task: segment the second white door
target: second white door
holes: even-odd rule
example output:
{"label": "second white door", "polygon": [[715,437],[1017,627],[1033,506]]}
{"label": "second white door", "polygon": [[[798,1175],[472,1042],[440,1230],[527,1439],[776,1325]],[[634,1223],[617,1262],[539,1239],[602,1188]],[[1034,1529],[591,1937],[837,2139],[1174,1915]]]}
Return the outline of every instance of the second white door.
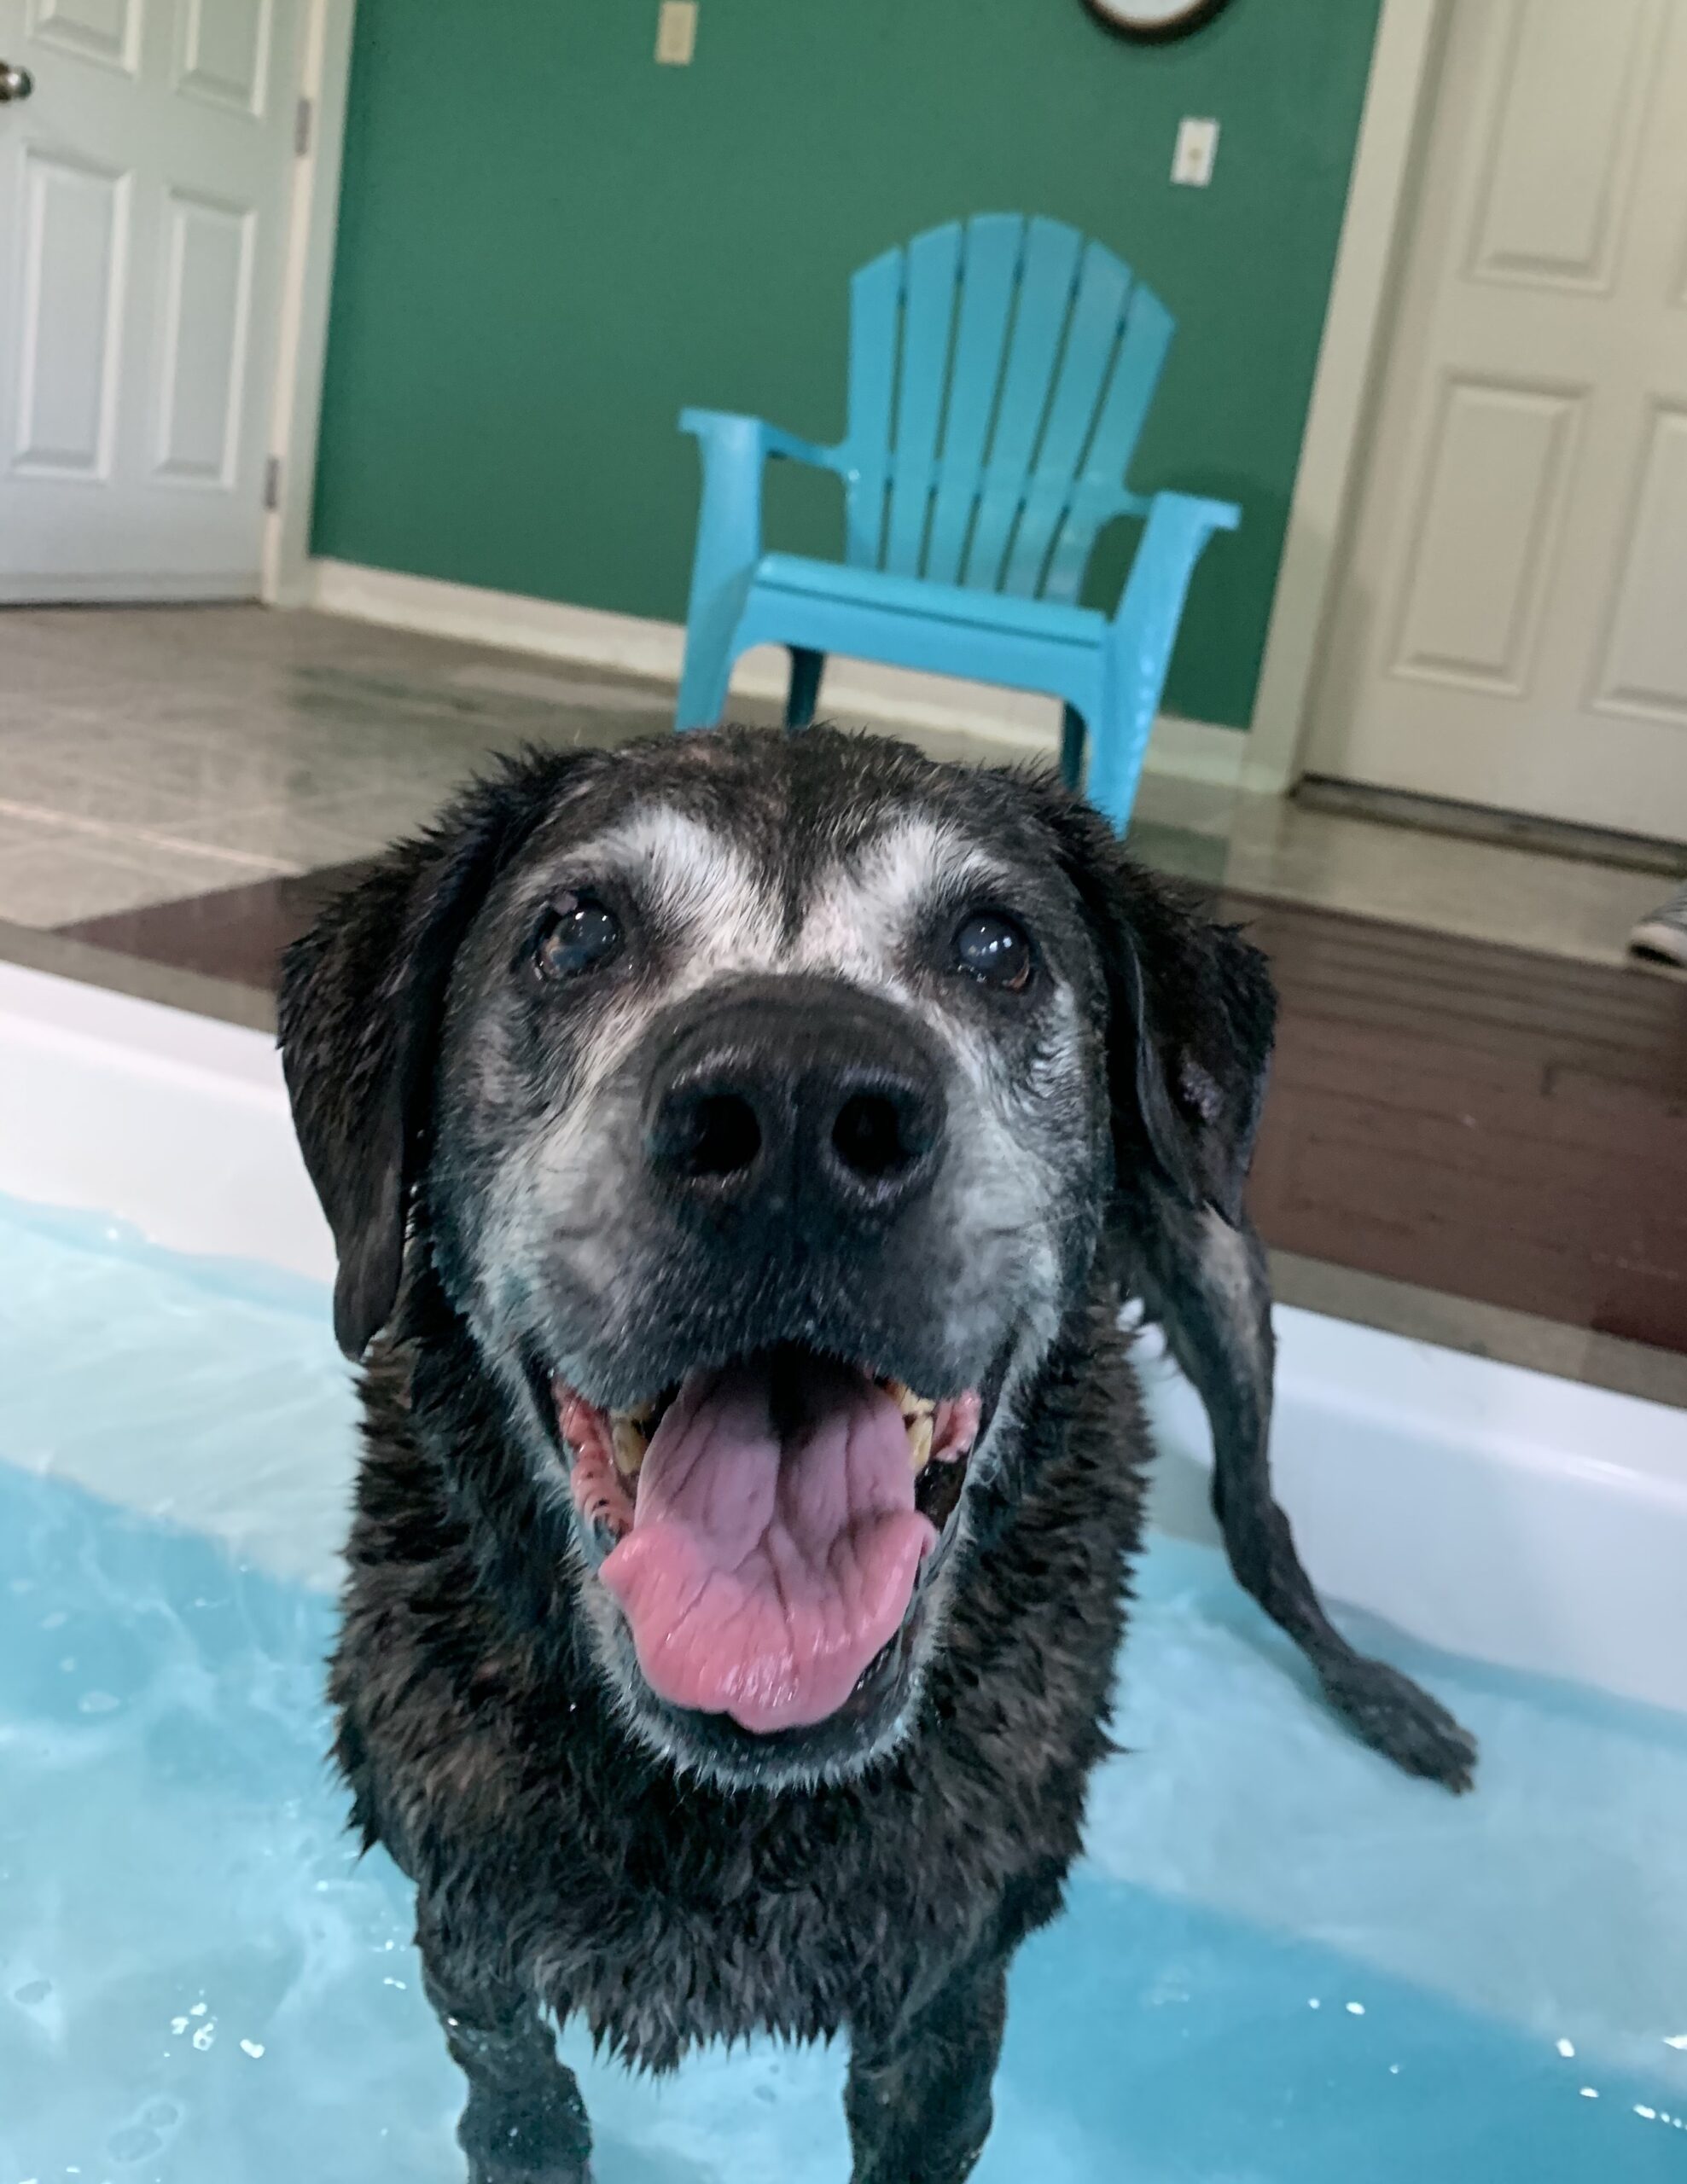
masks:
{"label": "second white door", "polygon": [[30,96],[0,103],[0,601],[240,597],[258,592],[276,329],[294,168],[300,0],[0,0],[0,60],[33,79]]}
{"label": "second white door", "polygon": [[1687,8],[1675,0],[1459,0],[1450,9],[1445,65],[1354,540],[1335,600],[1306,763],[1314,773],[1687,841]]}

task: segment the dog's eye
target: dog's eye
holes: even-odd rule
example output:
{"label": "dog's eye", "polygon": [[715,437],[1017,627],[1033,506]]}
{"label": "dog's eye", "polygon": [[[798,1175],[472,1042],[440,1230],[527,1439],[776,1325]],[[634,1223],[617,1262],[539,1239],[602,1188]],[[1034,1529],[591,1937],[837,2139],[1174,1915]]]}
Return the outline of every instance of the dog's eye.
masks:
{"label": "dog's eye", "polygon": [[614,913],[596,897],[583,893],[563,895],[548,911],[535,943],[534,959],[541,975],[558,980],[574,978],[603,965],[616,951],[621,941],[621,926]]}
{"label": "dog's eye", "polygon": [[1030,982],[1034,960],[1030,942],[1023,930],[1010,919],[996,913],[974,913],[964,920],[957,931],[954,942],[955,967],[985,984],[1015,993],[1023,992]]}

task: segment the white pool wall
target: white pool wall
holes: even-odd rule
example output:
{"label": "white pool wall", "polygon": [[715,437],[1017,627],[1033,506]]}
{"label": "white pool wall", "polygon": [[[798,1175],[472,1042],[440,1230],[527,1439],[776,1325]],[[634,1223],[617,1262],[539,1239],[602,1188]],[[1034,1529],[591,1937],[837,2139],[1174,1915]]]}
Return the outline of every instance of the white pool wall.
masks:
{"label": "white pool wall", "polygon": [[[1278,1485],[1312,1573],[1329,1600],[1360,1608],[1422,1640],[1494,1664],[1561,1677],[1687,1713],[1687,1413],[1291,1308],[1280,1308],[1278,1404],[1272,1453]],[[108,1213],[175,1252],[256,1262],[329,1282],[333,1246],[294,1145],[276,1053],[265,1035],[17,967],[0,965],[0,1192],[49,1206]],[[1162,1361],[1145,1374],[1161,1448],[1155,1512],[1169,1530],[1200,1531],[1208,1449],[1200,1403]]]}

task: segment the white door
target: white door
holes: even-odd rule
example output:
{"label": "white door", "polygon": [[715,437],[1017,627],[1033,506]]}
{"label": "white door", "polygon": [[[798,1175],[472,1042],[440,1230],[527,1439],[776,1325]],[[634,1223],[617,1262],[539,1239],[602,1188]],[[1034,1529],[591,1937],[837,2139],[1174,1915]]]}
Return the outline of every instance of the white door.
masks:
{"label": "white door", "polygon": [[1354,542],[1336,597],[1306,761],[1312,772],[1687,841],[1687,0],[1453,0],[1417,222],[1407,257]]}
{"label": "white door", "polygon": [[276,325],[292,177],[300,0],[0,0],[0,60],[33,79],[28,96],[0,102],[0,601],[252,596],[258,589]]}

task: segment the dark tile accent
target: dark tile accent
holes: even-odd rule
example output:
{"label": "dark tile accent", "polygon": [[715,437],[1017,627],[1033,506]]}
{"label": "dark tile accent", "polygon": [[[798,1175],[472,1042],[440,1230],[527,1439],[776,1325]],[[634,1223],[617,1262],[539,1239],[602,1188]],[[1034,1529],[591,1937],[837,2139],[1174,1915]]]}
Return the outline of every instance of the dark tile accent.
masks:
{"label": "dark tile accent", "polygon": [[[1590,965],[1259,898],[1226,897],[1221,904],[1269,954],[1283,1000],[1278,1047],[1251,1191],[1255,1218],[1272,1246],[1335,1266],[1687,1355],[1687,986],[1614,967]],[[308,925],[321,903],[367,868],[356,863],[84,922],[64,933],[111,951],[268,991],[281,950]]]}
{"label": "dark tile accent", "polygon": [[57,929],[64,936],[126,956],[143,957],[178,969],[271,991],[282,950],[307,928],[323,903],[361,876],[369,865],[359,861],[77,922]]}

